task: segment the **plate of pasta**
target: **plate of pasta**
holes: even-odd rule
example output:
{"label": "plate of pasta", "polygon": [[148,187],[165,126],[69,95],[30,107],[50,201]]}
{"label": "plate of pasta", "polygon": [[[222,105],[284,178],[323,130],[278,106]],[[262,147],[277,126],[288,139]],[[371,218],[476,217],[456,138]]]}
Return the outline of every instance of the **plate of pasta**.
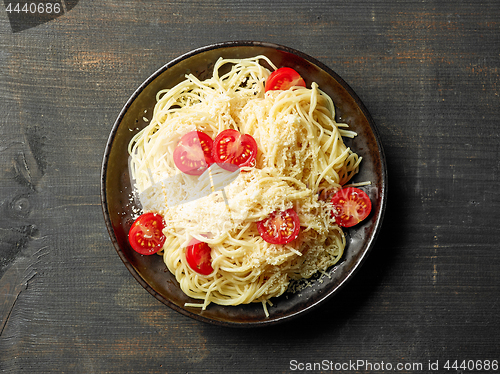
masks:
{"label": "plate of pasta", "polygon": [[118,255],[135,279],[158,300],[180,313],[201,321],[235,327],[263,326],[285,321],[306,313],[330,298],[356,273],[374,244],[382,223],[387,197],[387,174],[384,154],[375,124],[359,97],[335,72],[314,58],[291,48],[270,43],[245,41],[214,44],[191,51],[162,66],[137,89],[123,107],[111,131],[104,154],[101,179],[101,200],[106,226]]}

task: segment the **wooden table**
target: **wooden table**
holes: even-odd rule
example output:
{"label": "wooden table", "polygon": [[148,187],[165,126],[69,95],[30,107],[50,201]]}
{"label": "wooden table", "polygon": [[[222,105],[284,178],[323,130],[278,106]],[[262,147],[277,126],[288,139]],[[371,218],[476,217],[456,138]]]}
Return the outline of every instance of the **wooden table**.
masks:
{"label": "wooden table", "polygon": [[[497,1],[468,2],[400,1],[201,1],[62,1],[62,12],[51,20],[29,21],[27,13],[9,14],[4,6],[0,19],[0,163],[0,373],[263,373],[316,372],[371,373],[484,373],[499,372],[500,336],[499,304],[500,294],[500,192],[500,139],[498,130],[500,114],[500,7]],[[100,204],[100,170],[106,141],[115,119],[127,99],[144,80],[166,62],[194,48],[226,40],[258,40],[281,44],[310,54],[337,72],[360,96],[378,126],[387,159],[389,174],[389,199],[383,227],[373,251],[355,278],[336,296],[311,313],[290,323],[259,329],[230,329],[198,322],[177,313],[156,300],[135,281],[116,254],[106,230]]]}

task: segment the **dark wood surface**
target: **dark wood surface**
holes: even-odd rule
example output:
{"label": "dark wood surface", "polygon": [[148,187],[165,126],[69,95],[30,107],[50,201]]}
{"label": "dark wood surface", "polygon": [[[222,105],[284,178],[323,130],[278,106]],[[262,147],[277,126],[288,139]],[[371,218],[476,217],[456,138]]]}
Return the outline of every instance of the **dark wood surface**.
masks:
{"label": "dark wood surface", "polygon": [[[0,204],[0,373],[139,373],[438,372],[499,372],[485,363],[500,359],[500,228],[499,224],[500,134],[500,7],[498,1],[350,1],[181,1],[83,0],[62,2],[68,12],[55,19],[19,30],[0,6]],[[303,51],[335,70],[359,95],[379,127],[389,171],[389,198],[383,229],[370,256],[354,279],[337,295],[320,308],[290,323],[267,328],[237,330],[204,324],[179,314],[157,301],[134,280],[117,255],[106,231],[100,204],[100,169],[106,141],[113,123],[126,100],[143,81],[166,62],[194,48],[226,40],[257,40],[277,43]],[[446,361],[465,360],[470,369],[444,369]],[[323,364],[308,370],[307,362]]]}

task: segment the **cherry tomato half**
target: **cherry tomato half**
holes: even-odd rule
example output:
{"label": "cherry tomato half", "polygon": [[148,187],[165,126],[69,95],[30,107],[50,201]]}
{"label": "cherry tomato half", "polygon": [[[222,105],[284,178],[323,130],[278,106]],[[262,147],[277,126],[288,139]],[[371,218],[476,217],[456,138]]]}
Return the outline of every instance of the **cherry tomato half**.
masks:
{"label": "cherry tomato half", "polygon": [[212,154],[212,149],[213,141],[206,133],[199,131],[192,131],[182,136],[173,154],[174,162],[179,170],[186,174],[193,175],[200,175],[213,163]]}
{"label": "cherry tomato half", "polygon": [[236,130],[232,129],[227,129],[218,134],[214,141],[212,150],[213,160],[222,168],[233,172],[237,167],[252,166],[257,155],[258,148],[255,140],[250,134],[242,134]]}
{"label": "cherry tomato half", "polygon": [[352,227],[365,219],[369,214],[371,210],[371,202],[367,194],[363,191],[354,187],[349,187],[340,190],[333,196],[331,201],[333,205],[332,214],[339,225],[343,227]]}
{"label": "cherry tomato half", "polygon": [[129,236],[129,242],[132,248],[137,252],[144,255],[150,255],[159,251],[163,246],[166,239],[162,231],[165,226],[162,216],[156,213],[150,213],[145,213],[139,216],[132,225],[129,231],[128,238]]}
{"label": "cherry tomato half", "polygon": [[262,238],[267,242],[273,244],[286,244],[297,238],[300,231],[300,221],[298,215],[293,208],[284,211],[271,213],[266,219],[258,222],[257,224],[257,228]]}
{"label": "cherry tomato half", "polygon": [[274,90],[285,90],[289,89],[294,86],[299,86],[306,87],[305,81],[300,75],[300,74],[293,69],[288,67],[283,67],[276,70],[270,74],[266,81],[265,87],[265,91]]}
{"label": "cherry tomato half", "polygon": [[203,242],[199,242],[196,240],[186,248],[186,252],[185,254],[187,263],[192,270],[200,274],[204,275],[208,275],[214,271],[211,264],[212,259],[211,256],[211,249],[207,243]]}

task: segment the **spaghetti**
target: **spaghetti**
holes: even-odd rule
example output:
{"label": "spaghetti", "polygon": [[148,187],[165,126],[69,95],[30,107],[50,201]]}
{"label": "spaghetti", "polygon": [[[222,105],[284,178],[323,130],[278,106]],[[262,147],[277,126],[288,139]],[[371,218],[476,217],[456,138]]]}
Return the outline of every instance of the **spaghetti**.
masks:
{"label": "spaghetti", "polygon": [[[160,253],[167,267],[177,280],[185,295],[203,302],[186,304],[205,308],[211,303],[233,305],[261,302],[266,313],[270,298],[282,295],[291,281],[310,277],[334,265],[342,256],[346,242],[342,229],[333,221],[330,203],[324,199],[325,191],[338,191],[357,173],[361,158],[343,143],[342,137],[355,137],[355,133],[347,129],[347,124],[336,123],[334,102],[313,82],[311,88],[297,87],[282,91],[265,91],[264,84],[270,73],[263,63],[276,71],[276,67],[265,55],[239,60],[219,59],[214,66],[212,77],[202,81],[191,74],[173,88],[159,91],[151,122],[131,140],[129,147],[131,176],[144,211],[155,211],[164,217],[166,240]],[[172,155],[181,137],[191,131],[201,131],[213,138],[228,128],[253,136],[258,146],[255,164],[230,172],[219,170],[214,163],[200,176],[185,175],[176,168]],[[276,211],[282,211],[292,207],[299,215],[301,230],[299,236],[287,245],[271,244],[262,239],[257,229],[257,223]],[[190,268],[186,261],[185,248],[193,239],[207,243],[211,249],[213,273],[202,276]]]}

